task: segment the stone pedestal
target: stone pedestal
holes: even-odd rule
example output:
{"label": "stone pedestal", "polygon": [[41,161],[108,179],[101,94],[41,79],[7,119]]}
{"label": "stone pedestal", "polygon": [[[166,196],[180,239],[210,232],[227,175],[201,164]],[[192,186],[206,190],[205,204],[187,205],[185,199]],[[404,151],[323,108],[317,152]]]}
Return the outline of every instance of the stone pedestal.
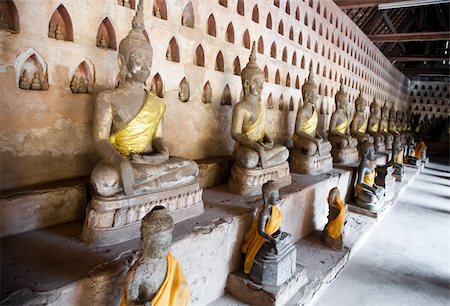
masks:
{"label": "stone pedestal", "polygon": [[321,241],[327,246],[333,249],[340,251],[342,251],[344,247],[344,236],[345,232],[342,234],[336,239],[331,238],[328,234],[327,230],[325,228],[322,232]]}
{"label": "stone pedestal", "polygon": [[230,178],[228,182],[228,186],[229,190],[235,193],[247,196],[257,195],[261,194],[261,189],[263,184],[270,180],[275,181],[280,187],[280,188],[291,184],[292,181],[289,169],[289,165],[287,161],[279,165],[264,169],[259,167],[252,169],[248,169],[242,168],[236,165],[233,165]]}
{"label": "stone pedestal", "polygon": [[360,159],[359,158],[358,152],[356,147],[352,148],[346,148],[342,149],[336,148],[333,147],[331,153],[333,157],[333,161],[334,163],[347,164],[356,162]]}
{"label": "stone pedestal", "polygon": [[362,201],[356,198],[355,200],[356,206],[362,209],[362,211],[355,209],[355,206],[349,206],[349,211],[355,212],[373,217],[374,216],[376,217],[377,213],[382,210],[383,206],[384,206],[385,200],[384,196],[382,197],[381,197],[377,203],[370,204]]}
{"label": "stone pedestal", "polygon": [[253,282],[240,271],[229,274],[227,282],[226,289],[231,295],[243,302],[250,305],[279,306],[286,305],[295,294],[304,286],[307,281],[306,271],[304,270],[303,266],[296,264],[296,271],[290,278],[278,286],[269,286],[259,285]]}
{"label": "stone pedestal", "polygon": [[377,167],[376,170],[377,175],[375,179],[375,183],[376,185],[381,186],[385,188],[385,201],[389,201],[393,199],[395,195],[395,179],[393,176],[394,170],[393,166],[388,166],[390,167],[383,166],[385,167]]}
{"label": "stone pedestal", "polygon": [[296,150],[292,154],[291,167],[291,171],[295,173],[305,174],[312,175],[316,175],[330,171],[333,169],[333,162],[332,157],[330,153],[322,155],[317,154],[312,156],[304,155]]}
{"label": "stone pedestal", "polygon": [[140,236],[140,222],[142,218],[156,206],[161,206],[165,207],[176,223],[203,213],[203,202],[202,197],[203,189],[200,188],[198,182],[196,181],[188,185],[176,188],[157,191],[149,193],[128,197],[121,195],[106,198],[96,195],[89,204],[86,213],[86,219],[84,223],[81,238],[85,243],[101,246],[116,244],[136,238]]}

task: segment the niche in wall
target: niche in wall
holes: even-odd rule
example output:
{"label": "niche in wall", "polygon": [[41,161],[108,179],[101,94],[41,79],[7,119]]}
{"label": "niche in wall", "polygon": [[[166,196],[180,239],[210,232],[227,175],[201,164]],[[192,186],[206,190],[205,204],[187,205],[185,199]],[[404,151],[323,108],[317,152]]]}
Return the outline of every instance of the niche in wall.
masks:
{"label": "niche in wall", "polygon": [[99,26],[97,33],[96,41],[96,45],[98,48],[105,49],[116,50],[116,41],[115,32],[112,24],[109,18],[107,17],[102,20],[102,21]]}
{"label": "niche in wall", "polygon": [[73,41],[73,29],[71,19],[66,8],[61,3],[52,15],[49,23],[48,32],[48,37],[53,38],[58,40]]}
{"label": "niche in wall", "polygon": [[16,59],[15,63],[15,67],[17,83],[18,88],[25,90],[46,90],[49,88],[48,75],[48,68],[47,64],[41,56],[34,50],[30,48],[22,52]]}
{"label": "niche in wall", "polygon": [[151,91],[157,95],[158,97],[163,98],[164,96],[164,89],[163,82],[161,77],[158,72],[153,78],[151,82]]}
{"label": "niche in wall", "polygon": [[7,1],[0,1],[0,30],[5,30],[12,33],[17,33],[21,30],[20,29],[19,17],[17,9],[13,1],[9,0],[5,0]]}
{"label": "niche in wall", "polygon": [[186,78],[184,77],[181,81],[178,88],[178,92],[179,100],[182,102],[186,102],[188,101],[190,97],[190,93],[189,84]]}
{"label": "niche in wall", "polygon": [[224,105],[231,106],[232,104],[232,99],[230,89],[228,84],[227,84],[224,89],[223,92],[221,99],[221,103],[219,104]]}
{"label": "niche in wall", "polygon": [[88,61],[84,61],[79,64],[71,78],[70,84],[70,88],[73,93],[92,93],[94,88],[95,73],[93,65]]}

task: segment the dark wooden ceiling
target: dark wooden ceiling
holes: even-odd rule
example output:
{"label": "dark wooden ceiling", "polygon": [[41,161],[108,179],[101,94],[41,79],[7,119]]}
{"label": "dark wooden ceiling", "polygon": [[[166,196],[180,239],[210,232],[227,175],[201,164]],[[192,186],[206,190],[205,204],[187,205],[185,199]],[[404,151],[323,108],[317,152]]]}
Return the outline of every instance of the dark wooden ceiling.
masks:
{"label": "dark wooden ceiling", "polygon": [[[450,1],[434,1],[435,4],[422,5],[427,1],[373,0],[360,1],[346,0],[335,0],[335,2],[360,28],[395,66],[412,80],[450,81],[449,43],[450,39]],[[380,9],[382,4],[397,5],[400,8]],[[410,7],[411,2],[419,3],[419,5]]]}

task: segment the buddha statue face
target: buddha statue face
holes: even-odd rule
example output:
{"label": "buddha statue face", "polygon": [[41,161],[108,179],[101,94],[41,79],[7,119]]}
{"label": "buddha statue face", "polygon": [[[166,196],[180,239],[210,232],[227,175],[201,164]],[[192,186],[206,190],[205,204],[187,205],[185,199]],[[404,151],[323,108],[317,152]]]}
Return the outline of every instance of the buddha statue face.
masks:
{"label": "buddha statue face", "polygon": [[367,150],[367,151],[366,155],[368,160],[374,160],[375,156],[375,152],[373,146],[370,146]]}
{"label": "buddha statue face", "polygon": [[377,103],[375,101],[371,103],[370,109],[371,115],[375,117],[379,117],[380,115],[380,109]]}
{"label": "buddha statue face", "polygon": [[172,234],[174,223],[173,219],[167,214],[167,210],[162,207],[156,207],[142,219],[141,228],[141,238],[142,256],[149,258],[164,258],[169,252],[172,240]]}
{"label": "buddha statue face", "polygon": [[243,86],[244,90],[244,94],[245,96],[249,95],[258,96],[260,95],[263,89],[264,79],[264,75],[262,74],[255,74],[249,79],[251,80],[245,80]]}
{"label": "buddha statue face", "polygon": [[155,258],[162,258],[166,256],[169,252],[172,241],[172,230],[160,232],[150,235],[142,240],[142,252],[144,257]]}
{"label": "buddha statue face", "polygon": [[336,187],[331,190],[330,191],[327,199],[329,204],[330,205],[334,204],[336,200],[340,195],[339,189]]}
{"label": "buddha statue face", "polygon": [[314,88],[309,88],[303,92],[303,95],[304,103],[307,104],[315,105],[318,98],[318,94],[316,89]]}
{"label": "buddha statue face", "polygon": [[133,50],[131,50],[125,65],[129,75],[134,81],[144,83],[150,75],[152,59],[152,52],[146,49],[137,48],[133,48]]}
{"label": "buddha statue face", "polygon": [[356,102],[356,103],[355,107],[357,112],[363,113],[365,109],[365,101],[361,99],[358,98]]}
{"label": "buddha statue face", "polygon": [[347,111],[347,103],[346,96],[344,95],[336,95],[336,105],[338,109],[340,109],[345,112]]}

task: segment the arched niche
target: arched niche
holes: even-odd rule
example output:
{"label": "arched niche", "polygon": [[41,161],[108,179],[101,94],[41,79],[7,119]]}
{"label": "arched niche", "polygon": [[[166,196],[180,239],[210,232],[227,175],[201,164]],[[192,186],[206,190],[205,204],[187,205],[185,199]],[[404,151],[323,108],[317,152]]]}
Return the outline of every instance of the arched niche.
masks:
{"label": "arched niche", "polygon": [[227,0],[219,0],[219,5],[224,6],[222,7],[227,7]]}
{"label": "arched niche", "polygon": [[204,51],[201,45],[199,45],[196,49],[195,53],[195,57],[194,64],[197,66],[204,67],[205,65]]}
{"label": "arched niche", "polygon": [[272,17],[270,13],[267,15],[266,24],[266,28],[271,29],[272,29]]}
{"label": "arched niche", "polygon": [[274,41],[271,46],[271,50],[270,54],[272,58],[276,58],[277,55],[276,52],[277,54],[276,45]]}
{"label": "arched niche", "polygon": [[281,94],[279,99],[278,108],[280,111],[284,111],[285,107],[284,99],[283,94]]}
{"label": "arched niche", "polygon": [[290,15],[290,11],[291,11],[290,7],[290,3],[289,0],[287,0],[286,3],[285,10],[286,14]]}
{"label": "arched niche", "polygon": [[257,22],[255,23],[259,23],[259,10],[257,4],[255,4],[254,8],[253,6],[252,17],[252,21]]}
{"label": "arched niche", "polygon": [[295,19],[298,21],[300,21],[300,12],[299,7],[297,7],[295,13]]}
{"label": "arched niche", "polygon": [[269,82],[269,75],[268,68],[269,67],[265,66],[263,71],[264,73],[264,78],[265,82]]}
{"label": "arched niche", "polygon": [[192,3],[190,2],[188,3],[187,3],[183,10],[181,19],[181,23],[182,25],[190,28],[194,28],[195,22],[194,12]]}
{"label": "arched niche", "polygon": [[250,31],[246,30],[243,35],[243,44],[245,48],[250,49],[250,37],[249,32]]}
{"label": "arched niche", "polygon": [[71,19],[69,14],[66,8],[61,3],[53,13],[49,22],[48,35],[49,38],[53,38],[58,40],[73,41],[73,29]]}
{"label": "arched niche", "polygon": [[167,17],[167,8],[165,0],[154,0],[153,3],[153,7],[152,12],[153,10],[153,16],[165,20],[169,19]]}
{"label": "arched niche", "polygon": [[293,41],[294,39],[294,31],[292,27],[291,26],[289,33],[289,39]]}
{"label": "arched niche", "polygon": [[286,77],[286,79],[285,83],[286,87],[290,87],[291,85],[291,80],[289,72]]}
{"label": "arched niche", "polygon": [[277,70],[275,76],[275,84],[278,84],[279,85],[281,81],[280,74],[279,70]]}
{"label": "arched niche", "polygon": [[301,63],[301,68],[304,69],[305,69],[305,58],[306,57],[302,56]]}
{"label": "arched niche", "polygon": [[227,27],[226,36],[226,41],[232,43],[234,43],[235,38],[234,35],[234,28],[232,22],[230,22]]}
{"label": "arched niche", "polygon": [[176,62],[180,62],[180,57],[179,48],[175,37],[173,37],[169,43],[169,44],[166,51],[166,59],[169,61]]}
{"label": "arched niche", "polygon": [[284,35],[284,27],[283,22],[284,21],[280,20],[278,28],[278,32],[280,35]]}
{"label": "arched niche", "polygon": [[16,7],[13,1],[12,0],[9,0],[5,1],[0,1],[0,30],[5,30],[14,33],[18,33],[20,30],[20,25],[18,12]]}
{"label": "arched niche", "polygon": [[224,72],[224,59],[223,55],[221,51],[220,50],[216,57],[215,66],[215,70],[218,71]]}
{"label": "arched niche", "polygon": [[273,100],[272,93],[270,93],[267,99],[266,105],[267,109],[274,109],[274,104]]}
{"label": "arched niche", "polygon": [[298,41],[298,42],[301,46],[303,43],[303,36],[301,31],[299,34]]}
{"label": "arched niche", "polygon": [[296,89],[300,89],[300,83],[299,76],[297,76],[296,79],[295,83],[295,87]]}
{"label": "arched niche", "polygon": [[98,48],[106,49],[115,50],[117,49],[115,32],[112,24],[109,18],[107,17],[103,19],[98,28],[96,40],[96,44]]}
{"label": "arched niche", "polygon": [[136,1],[134,0],[118,0],[118,4],[125,7],[132,9],[135,9],[136,7]]}
{"label": "arched niche", "polygon": [[189,84],[186,78],[184,76],[180,83],[178,89],[178,96],[180,101],[183,102],[187,102],[190,98],[190,91]]}
{"label": "arched niche", "polygon": [[283,50],[282,55],[282,61],[287,62],[287,50],[286,46]]}
{"label": "arched niche", "polygon": [[216,22],[213,14],[210,14],[209,19],[208,17],[207,28],[207,33],[212,36],[216,37]]}
{"label": "arched niche", "polygon": [[161,77],[158,72],[153,78],[151,82],[151,91],[159,97],[162,98],[164,97],[164,87],[163,82]]}
{"label": "arched niche", "polygon": [[263,38],[261,35],[260,38],[258,40],[258,45],[257,50],[258,48],[258,53],[263,54],[264,54],[264,43]]}
{"label": "arched niche", "polygon": [[207,81],[204,86],[203,88],[202,97],[202,102],[206,104],[210,104],[211,102],[212,95],[212,91],[211,86],[209,81]]}
{"label": "arched niche", "polygon": [[293,96],[292,98],[291,96],[289,103],[289,111],[294,111],[294,106],[295,108],[294,103]]}
{"label": "arched niche", "polygon": [[292,58],[291,64],[295,66],[297,65],[297,57],[296,52],[294,52]]}
{"label": "arched niche", "polygon": [[47,90],[49,86],[48,77],[48,68],[47,64],[39,53],[33,49],[29,48],[24,51],[16,58],[15,63],[15,68],[17,84],[18,88],[26,90]]}
{"label": "arched niche", "polygon": [[232,104],[232,99],[230,89],[228,84],[227,84],[224,89],[222,95],[220,104],[222,105],[231,106]]}
{"label": "arched niche", "polygon": [[234,75],[240,76],[241,72],[241,69],[239,57],[236,57],[233,63],[233,69]]}
{"label": "arched niche", "polygon": [[75,70],[71,78],[70,83],[70,89],[72,93],[92,93],[94,88],[95,76],[95,72],[93,64],[89,61],[85,60],[85,61],[81,62]]}
{"label": "arched niche", "polygon": [[245,16],[245,12],[244,1],[242,0],[238,0],[237,5],[237,11],[239,15],[244,16]]}

